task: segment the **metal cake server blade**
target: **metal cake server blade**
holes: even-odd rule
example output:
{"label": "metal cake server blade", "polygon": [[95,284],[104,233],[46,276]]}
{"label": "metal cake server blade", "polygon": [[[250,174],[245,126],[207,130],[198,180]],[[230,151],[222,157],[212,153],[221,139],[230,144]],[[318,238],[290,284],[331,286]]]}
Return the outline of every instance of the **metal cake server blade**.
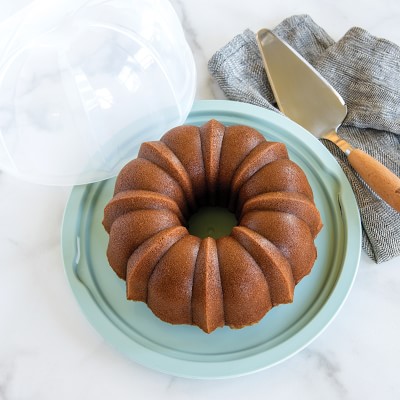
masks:
{"label": "metal cake server blade", "polygon": [[298,53],[294,49],[268,29],[262,29],[257,33],[256,37],[270,84],[279,108],[284,114],[318,138],[324,138],[333,142],[346,154],[351,165],[371,188],[396,211],[400,212],[400,178],[372,157],[359,149],[355,149],[348,143],[337,135],[337,129],[342,123],[347,114],[347,108],[343,99],[329,83]]}

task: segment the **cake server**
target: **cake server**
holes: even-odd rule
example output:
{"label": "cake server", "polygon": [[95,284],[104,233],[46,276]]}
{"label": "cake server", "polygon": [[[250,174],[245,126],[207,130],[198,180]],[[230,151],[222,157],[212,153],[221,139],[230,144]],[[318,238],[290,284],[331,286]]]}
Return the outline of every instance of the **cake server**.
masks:
{"label": "cake server", "polygon": [[337,130],[342,123],[347,114],[347,108],[345,102],[332,86],[298,53],[290,46],[268,29],[262,29],[257,33],[256,37],[270,84],[279,108],[284,114],[318,138],[324,138],[333,142],[346,154],[351,165],[368,185],[385,201],[398,212],[400,212],[400,178],[372,157],[360,149],[354,148],[347,142],[337,135]]}

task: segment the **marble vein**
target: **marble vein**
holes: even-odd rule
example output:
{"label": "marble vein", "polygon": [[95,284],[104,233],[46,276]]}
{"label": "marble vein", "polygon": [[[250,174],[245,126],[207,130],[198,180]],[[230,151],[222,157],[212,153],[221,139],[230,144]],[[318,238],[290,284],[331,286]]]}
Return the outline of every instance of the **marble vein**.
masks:
{"label": "marble vein", "polygon": [[207,66],[208,60],[203,47],[198,38],[198,33],[194,26],[190,17],[189,16],[190,14],[187,9],[187,3],[182,0],[173,0],[172,3],[180,17],[181,23],[185,33],[186,39],[192,51],[196,65],[198,85],[197,93],[197,97],[210,99],[216,97],[211,84],[210,86],[211,79],[208,73]]}
{"label": "marble vein", "polygon": [[308,348],[303,351],[304,356],[309,359],[314,361],[317,365],[319,373],[324,375],[329,382],[339,398],[343,400],[347,398],[348,392],[346,387],[339,377],[341,370],[340,365],[336,363],[326,355],[321,352],[322,351],[317,351],[311,348]]}

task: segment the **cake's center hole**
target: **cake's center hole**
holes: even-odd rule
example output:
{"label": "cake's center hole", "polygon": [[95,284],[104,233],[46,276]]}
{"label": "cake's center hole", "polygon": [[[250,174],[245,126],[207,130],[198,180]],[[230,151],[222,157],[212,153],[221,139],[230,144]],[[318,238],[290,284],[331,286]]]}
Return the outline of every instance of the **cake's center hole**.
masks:
{"label": "cake's center hole", "polygon": [[233,227],[237,226],[237,220],[234,214],[227,209],[222,207],[202,207],[189,218],[188,225],[189,233],[200,238],[212,237],[216,239],[221,237],[230,235]]}

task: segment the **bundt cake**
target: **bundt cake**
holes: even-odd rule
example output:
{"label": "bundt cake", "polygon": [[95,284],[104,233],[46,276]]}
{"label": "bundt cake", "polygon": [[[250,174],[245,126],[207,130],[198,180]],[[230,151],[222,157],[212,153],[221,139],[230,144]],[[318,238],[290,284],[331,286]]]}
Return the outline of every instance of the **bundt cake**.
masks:
{"label": "bundt cake", "polygon": [[[118,276],[126,281],[127,299],[145,302],[157,317],[172,324],[195,324],[207,333],[225,325],[236,329],[257,323],[275,305],[293,302],[294,286],[310,272],[317,256],[314,240],[322,227],[320,215],[314,203],[312,190],[302,169],[290,160],[284,143],[268,142],[256,129],[245,126],[225,126],[214,119],[200,127],[184,125],[171,129],[158,141],[143,143],[137,158],[128,163],[121,171],[116,180],[114,196],[105,207],[103,225],[109,236],[107,255],[110,265]],[[238,224],[228,236],[217,238],[208,237],[201,239],[188,232],[188,219],[200,206],[225,206],[237,216]]]}

